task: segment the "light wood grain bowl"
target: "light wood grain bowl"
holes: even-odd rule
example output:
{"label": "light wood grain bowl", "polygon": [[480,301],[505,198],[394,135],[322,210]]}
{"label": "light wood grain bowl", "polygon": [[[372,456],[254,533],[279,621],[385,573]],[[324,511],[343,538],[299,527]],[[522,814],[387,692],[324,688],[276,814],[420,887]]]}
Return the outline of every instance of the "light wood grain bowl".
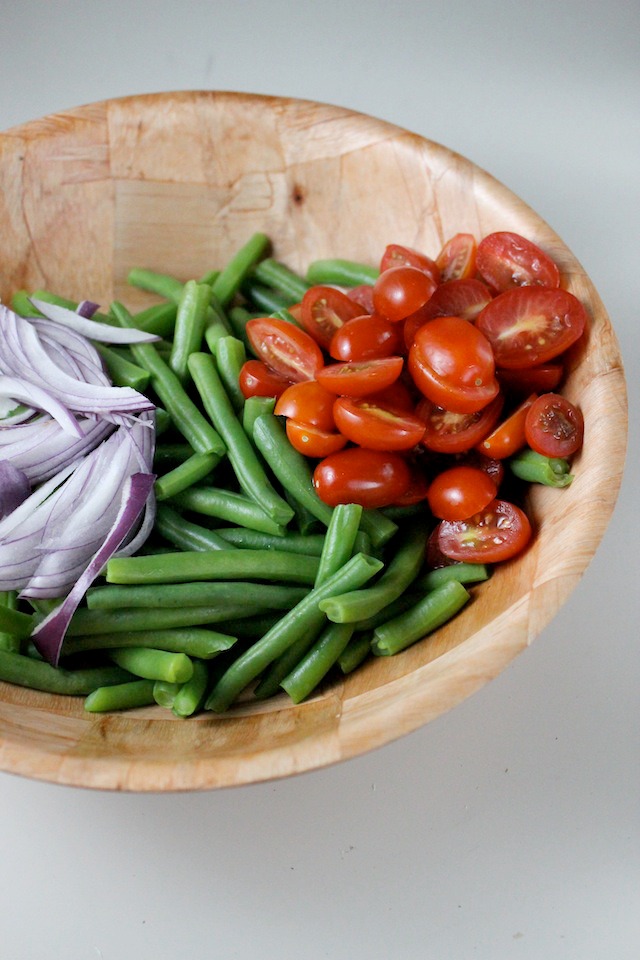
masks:
{"label": "light wood grain bowl", "polygon": [[206,91],[137,96],[88,105],[34,121],[0,135],[0,295],[6,301],[15,289],[49,288],[67,296],[107,304],[115,297],[138,309],[150,301],[126,285],[127,271],[134,265],[170,272],[186,280],[222,263],[257,229],[273,239],[274,255],[300,271],[314,258],[340,256],[375,264],[387,242],[403,243],[434,254],[447,237],[461,230],[480,236],[497,229],[516,230],[535,241],[558,261],[566,286],[586,304],[592,319],[586,345],[574,354],[565,393],[582,407],[586,422],[585,446],[575,465],[575,482],[568,489],[535,488],[528,505],[537,530],[534,544],[525,555],[500,569],[450,625],[396,657],[374,659],[343,682],[335,682],[304,704],[295,707],[284,697],[258,705],[240,704],[223,716],[206,714],[188,721],[173,720],[159,707],[112,715],[86,715],[81,699],[56,697],[0,683],[0,769],[42,780],[85,787],[139,791],[196,790],[251,783],[307,771],[362,754],[418,728],[463,700],[500,672],[545,627],[577,583],[599,544],[615,503],[624,460],[627,420],[625,384],[616,338],[598,294],[580,264],[550,227],[513,193],[468,160],[442,146],[384,122],[332,106],[298,100]]}

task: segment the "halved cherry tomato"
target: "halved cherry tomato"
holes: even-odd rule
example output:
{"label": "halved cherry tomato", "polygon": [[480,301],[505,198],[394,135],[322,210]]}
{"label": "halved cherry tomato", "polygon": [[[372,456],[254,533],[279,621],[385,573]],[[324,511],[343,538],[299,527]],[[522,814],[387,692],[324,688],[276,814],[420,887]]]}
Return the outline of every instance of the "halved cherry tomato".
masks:
{"label": "halved cherry tomato", "polygon": [[365,398],[338,397],[334,402],[333,413],[337,429],[348,439],[364,448],[378,450],[409,450],[419,443],[424,432],[424,425],[419,418],[411,414],[400,414],[370,402]]}
{"label": "halved cherry tomato", "polygon": [[559,385],[565,372],[562,363],[553,363],[543,364],[525,369],[512,370],[505,368],[499,368],[496,373],[498,379],[502,387],[511,393],[521,395],[533,393],[541,393],[554,391]]}
{"label": "halved cherry tomato", "polygon": [[364,314],[374,314],[373,295],[373,285],[365,284],[347,289],[346,295],[357,303],[363,308],[361,312]]}
{"label": "halved cherry tomato", "polygon": [[506,560],[521,552],[529,542],[532,532],[530,523],[525,513],[517,506],[507,501],[497,499],[470,518],[456,521],[441,520],[437,528],[437,545],[444,555],[453,560],[461,561],[494,563]]}
{"label": "halved cherry tomato", "polygon": [[418,389],[433,402],[451,411],[459,413],[473,413],[483,408],[498,394],[499,386],[495,376],[494,356],[489,341],[474,325],[459,317],[450,316],[434,318],[423,325],[417,332],[409,352],[408,368]]}
{"label": "halved cherry tomato", "polygon": [[466,233],[458,233],[453,236],[445,243],[436,260],[441,274],[441,282],[472,277],[475,273],[477,244],[474,235]]}
{"label": "halved cherry tomato", "polygon": [[387,357],[361,362],[339,362],[327,365],[317,371],[316,378],[321,385],[331,392],[340,395],[360,397],[385,389],[397,380],[402,370],[403,364],[403,357]]}
{"label": "halved cherry tomato", "polygon": [[277,401],[274,410],[275,414],[291,418],[305,424],[315,426],[321,430],[330,432],[335,430],[335,424],[333,416],[333,404],[336,397],[314,380],[307,380],[290,385],[281,395]]}
{"label": "halved cherry tomato", "polygon": [[495,483],[488,474],[481,469],[465,465],[460,465],[444,470],[435,477],[429,486],[427,498],[431,510],[434,516],[444,520],[465,520],[482,510],[495,499],[497,491]]}
{"label": "halved cherry tomato", "polygon": [[483,471],[488,474],[493,481],[497,490],[499,490],[505,475],[505,467],[501,460],[484,455],[476,448],[465,452],[456,456],[455,459],[461,464],[472,466]]}
{"label": "halved cherry tomato", "polygon": [[375,311],[393,322],[398,322],[404,319],[417,310],[430,298],[437,285],[434,279],[421,270],[410,266],[398,266],[389,268],[380,274],[373,287],[373,296]]}
{"label": "halved cherry tomato", "polygon": [[511,456],[526,445],[525,423],[529,409],[537,398],[537,394],[532,394],[521,403],[514,411],[487,436],[479,443],[477,449],[484,454],[495,459],[503,459]]}
{"label": "halved cherry tomato", "polygon": [[360,306],[352,299],[335,287],[316,285],[309,288],[305,293],[301,302],[301,322],[303,327],[321,347],[328,350],[333,335],[345,322],[362,314]]}
{"label": "halved cherry tomato", "polygon": [[584,420],[581,411],[567,399],[559,394],[547,393],[537,398],[527,412],[525,423],[526,438],[530,447],[544,456],[555,458],[566,458],[578,451],[582,445],[584,433]]}
{"label": "halved cherry tomato", "polygon": [[519,287],[499,294],[480,312],[475,325],[487,338],[493,347],[496,365],[505,368],[516,369],[529,368],[556,358],[581,337],[587,322],[586,310],[580,301],[568,291],[541,287]]}
{"label": "halved cherry tomato", "polygon": [[348,447],[320,461],[313,472],[313,485],[321,500],[332,507],[342,503],[355,503],[367,508],[380,508],[394,503],[406,493],[411,483],[411,471],[404,457],[398,453],[363,449],[359,447]]}
{"label": "halved cherry tomato", "polygon": [[433,279],[436,284],[440,282],[440,271],[435,261],[426,255],[409,247],[397,244],[389,244],[385,249],[380,264],[380,273],[392,267],[399,266],[410,266],[421,270]]}
{"label": "halved cherry tomato", "polygon": [[285,425],[286,433],[290,443],[299,452],[309,457],[319,459],[324,458],[344,448],[347,443],[347,438],[340,433],[323,430],[316,426],[289,418]]}
{"label": "halved cherry tomato", "polygon": [[239,375],[239,387],[245,399],[255,396],[273,397],[278,398],[292,382],[287,378],[276,373],[262,361],[255,359],[249,359],[242,365]]}
{"label": "halved cherry tomato", "polygon": [[398,498],[393,503],[394,506],[413,506],[426,500],[428,489],[428,481],[423,471],[416,464],[410,464],[411,478],[410,484],[406,491]]}
{"label": "halved cherry tomato", "polygon": [[499,418],[503,404],[503,396],[499,393],[494,400],[481,410],[471,414],[462,414],[449,411],[424,398],[418,405],[415,413],[424,421],[425,429],[421,444],[433,452],[454,454],[469,451],[490,432]]}
{"label": "halved cherry tomato", "polygon": [[439,316],[454,315],[473,322],[484,307],[492,300],[492,294],[486,284],[476,278],[461,278],[440,284],[423,308],[427,319]]}
{"label": "halved cherry tomato", "polygon": [[394,355],[398,354],[401,340],[400,333],[397,325],[375,313],[357,317],[344,323],[334,334],[330,342],[329,353],[334,359],[342,361],[359,361]]}
{"label": "halved cherry tomato", "polygon": [[388,387],[374,393],[367,394],[367,400],[371,403],[379,405],[395,413],[414,413],[415,403],[411,392],[401,377]]}
{"label": "halved cherry tomato", "polygon": [[322,367],[324,360],[321,349],[309,334],[291,322],[269,317],[249,319],[245,327],[247,336],[254,351],[271,369],[293,382],[314,378],[317,371]]}
{"label": "halved cherry tomato", "polygon": [[558,288],[560,283],[560,275],[557,265],[538,245],[516,233],[505,231],[498,231],[485,236],[479,243],[476,258],[476,267],[481,277],[495,290],[504,291],[517,286],[541,286],[547,288]]}

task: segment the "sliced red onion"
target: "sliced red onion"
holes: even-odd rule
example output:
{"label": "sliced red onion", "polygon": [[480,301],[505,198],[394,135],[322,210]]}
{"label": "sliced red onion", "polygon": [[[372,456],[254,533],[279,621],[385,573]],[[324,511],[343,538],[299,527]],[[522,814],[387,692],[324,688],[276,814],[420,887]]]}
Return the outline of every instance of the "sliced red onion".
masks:
{"label": "sliced red onion", "polygon": [[31,491],[29,479],[25,473],[14,464],[6,460],[0,460],[0,519],[11,513],[23,502],[29,497]]}
{"label": "sliced red onion", "polygon": [[106,343],[126,344],[158,341],[161,337],[133,328],[121,328],[100,322],[94,321],[82,314],[58,305],[45,302],[35,298],[30,298],[32,304],[47,318],[72,329],[91,339]]}
{"label": "sliced red onion", "polygon": [[111,382],[105,371],[102,359],[94,345],[84,337],[49,320],[35,320],[31,321],[38,333],[42,344],[52,360],[65,372],[74,377],[96,384],[110,386]]}
{"label": "sliced red onion", "polygon": [[69,434],[82,437],[82,432],[78,426],[77,421],[66,406],[50,393],[31,382],[19,376],[9,376],[0,374],[0,394],[25,403],[32,407],[49,413],[60,425],[63,430]]}
{"label": "sliced red onion", "polygon": [[75,312],[80,316],[89,319],[96,313],[99,308],[99,304],[93,302],[88,300],[83,300],[78,305]]}
{"label": "sliced red onion", "polygon": [[9,429],[0,429],[0,456],[9,461],[25,473],[31,485],[36,485],[51,477],[64,466],[76,460],[93,449],[115,429],[114,425],[103,419],[79,418],[77,422],[82,435],[76,439],[65,432],[53,418],[42,416],[28,423],[16,425]]}
{"label": "sliced red onion", "polygon": [[154,475],[137,473],[129,477],[124,486],[119,510],[101,545],[91,558],[69,593],[59,606],[52,611],[38,626],[32,634],[33,641],[40,654],[50,663],[57,665],[65,635],[72,617],[90,585],[136,524],[153,489]]}

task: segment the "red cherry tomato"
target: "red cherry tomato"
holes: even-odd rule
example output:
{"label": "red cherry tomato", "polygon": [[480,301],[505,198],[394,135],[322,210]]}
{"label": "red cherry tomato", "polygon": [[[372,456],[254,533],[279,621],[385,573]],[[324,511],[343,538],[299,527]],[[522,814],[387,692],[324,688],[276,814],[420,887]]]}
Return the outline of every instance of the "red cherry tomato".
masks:
{"label": "red cherry tomato", "polygon": [[504,368],[499,368],[496,375],[503,389],[513,394],[524,395],[532,393],[542,393],[554,391],[559,385],[565,372],[562,363],[548,363],[525,369],[518,369],[512,370]]}
{"label": "red cherry tomato", "polygon": [[495,290],[504,291],[517,286],[539,286],[547,288],[558,288],[560,283],[560,275],[557,265],[541,248],[531,241],[513,232],[502,231],[487,235],[480,242],[477,249],[476,266],[481,278]]}
{"label": "red cherry tomato", "polygon": [[494,482],[496,490],[499,490],[505,475],[505,468],[502,461],[485,455],[479,452],[478,449],[472,449],[462,454],[456,456],[456,460],[461,464],[472,466],[483,471],[489,475]]}
{"label": "red cherry tomato", "polygon": [[400,377],[388,387],[382,390],[367,395],[367,400],[371,403],[383,407],[396,413],[414,413],[415,403],[412,394],[406,385]]}
{"label": "red cherry tomato", "polygon": [[477,449],[482,453],[492,458],[500,460],[511,456],[526,445],[525,423],[529,409],[537,398],[537,394],[532,394],[516,408],[513,412],[479,443]]}
{"label": "red cherry tomato", "polygon": [[378,450],[408,450],[417,445],[420,441],[424,432],[424,425],[419,418],[411,414],[401,414],[371,403],[366,399],[358,399],[347,397],[340,397],[335,400],[333,412],[337,429],[348,439],[364,448]]}
{"label": "red cherry tomato", "polygon": [[440,283],[440,271],[435,261],[424,254],[411,248],[396,244],[389,244],[385,249],[380,264],[381,273],[392,267],[399,266],[411,266],[422,271],[432,278],[435,284]]}
{"label": "red cherry tomato", "polygon": [[333,335],[345,322],[360,315],[362,311],[357,303],[335,287],[316,285],[309,288],[305,293],[301,302],[301,312],[300,319],[303,327],[322,348],[328,349]]}
{"label": "red cherry tomato", "polygon": [[427,496],[428,503],[434,516],[444,520],[464,520],[484,509],[496,496],[496,485],[489,475],[481,469],[465,465],[451,467],[438,474],[429,486]]}
{"label": "red cherry tomato", "polygon": [[403,357],[386,357],[367,361],[335,363],[323,367],[317,371],[316,378],[321,385],[331,392],[340,395],[361,397],[387,388],[399,377],[403,366]]}
{"label": "red cherry tomato", "polygon": [[537,398],[527,412],[525,423],[526,440],[530,447],[544,456],[555,458],[566,458],[577,452],[582,447],[584,432],[584,420],[581,411],[562,395],[547,393]]}
{"label": "red cherry tomato", "polygon": [[493,352],[487,338],[472,324],[458,317],[436,317],[422,326],[417,332],[409,352],[408,368],[418,389],[433,402],[451,411],[461,413],[473,413],[483,408],[498,394],[499,386],[496,379]]}
{"label": "red cherry tomato", "polygon": [[585,309],[579,300],[568,291],[541,287],[520,287],[499,294],[479,314],[475,326],[487,337],[493,348],[496,365],[503,368],[518,369],[534,367],[557,357],[580,338],[586,326],[587,318]]}
{"label": "red cherry tomato", "polygon": [[499,393],[494,400],[481,410],[471,414],[462,414],[449,411],[433,403],[426,398],[419,403],[416,412],[425,424],[425,431],[421,443],[425,447],[433,452],[455,454],[469,451],[484,438],[496,424],[503,406],[503,397]]}
{"label": "red cherry tomato", "polygon": [[335,424],[333,416],[333,406],[335,395],[326,390],[316,380],[307,380],[290,385],[281,395],[277,401],[274,410],[275,414],[287,417],[318,428],[321,430],[330,432],[335,430]]}
{"label": "red cherry tomato", "polygon": [[427,319],[439,316],[454,315],[473,322],[484,307],[492,300],[492,294],[486,284],[474,278],[464,278],[450,281],[440,284],[424,307],[425,314]]}
{"label": "red cherry tomato", "polygon": [[458,233],[452,237],[445,243],[436,260],[441,274],[440,278],[441,282],[468,278],[473,276],[475,272],[477,244],[474,236],[467,233]]}
{"label": "red cherry tomato", "polygon": [[346,295],[357,303],[363,308],[361,312],[369,315],[374,313],[373,296],[373,286],[368,284],[352,287],[346,291]]}
{"label": "red cherry tomato", "polygon": [[398,322],[404,319],[417,310],[430,298],[436,287],[436,282],[428,275],[421,270],[410,266],[398,266],[389,268],[380,274],[373,287],[373,296],[375,311],[393,322]]}
{"label": "red cherry tomato", "polygon": [[375,313],[357,317],[344,323],[333,335],[329,348],[329,352],[332,358],[342,361],[359,361],[389,356],[398,354],[401,341],[400,332],[397,325]]}
{"label": "red cherry tomato", "polygon": [[394,506],[413,506],[426,500],[428,489],[428,481],[423,471],[415,465],[410,465],[411,477],[409,486],[402,496],[394,501]]}
{"label": "red cherry tomato", "polygon": [[251,318],[246,324],[246,333],[252,347],[258,357],[277,373],[293,382],[312,379],[325,362],[320,348],[310,335],[291,322],[274,318]]}
{"label": "red cherry tomato", "polygon": [[290,380],[274,372],[262,361],[255,359],[249,359],[242,365],[239,375],[239,383],[240,389],[245,399],[255,396],[273,397],[278,398],[290,384]]}
{"label": "red cherry tomato", "polygon": [[517,506],[507,501],[496,499],[476,514],[469,518],[455,521],[442,520],[437,527],[437,545],[444,555],[453,560],[459,561],[493,563],[509,559],[523,550],[529,542],[532,532],[530,523],[525,513]]}
{"label": "red cherry tomato", "polygon": [[412,481],[411,471],[404,457],[398,453],[369,450],[357,447],[348,447],[343,450],[329,456],[316,465],[313,476],[313,485],[321,500],[332,507],[342,503],[355,503],[367,508],[380,508],[397,502],[408,490]]}
{"label": "red cherry tomato", "polygon": [[299,452],[312,458],[324,458],[344,448],[348,439],[340,433],[323,430],[316,426],[288,418],[285,427],[287,436],[292,446]]}

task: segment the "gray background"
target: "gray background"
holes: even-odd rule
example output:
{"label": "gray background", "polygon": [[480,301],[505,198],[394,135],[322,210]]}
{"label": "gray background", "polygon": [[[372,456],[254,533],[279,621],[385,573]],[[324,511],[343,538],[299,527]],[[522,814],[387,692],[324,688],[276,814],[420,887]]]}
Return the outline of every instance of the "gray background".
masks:
{"label": "gray background", "polygon": [[496,680],[453,711],[408,737],[346,764],[275,783],[195,795],[137,796],[94,793],[0,776],[0,956],[17,960],[163,960],[174,956],[354,960],[635,960],[640,955],[638,761],[638,449],[639,315],[640,7],[637,0],[449,3],[247,0],[224,4],[128,0],[93,3],[0,0],[0,127],[5,128],[59,109],[118,95],[167,89],[212,88],[298,96],[333,102],[393,121],[463,153],[517,192],[555,228],[590,273],[610,313],[622,347],[630,390],[631,443],[620,501],[600,550],[568,603],[535,643]]}

